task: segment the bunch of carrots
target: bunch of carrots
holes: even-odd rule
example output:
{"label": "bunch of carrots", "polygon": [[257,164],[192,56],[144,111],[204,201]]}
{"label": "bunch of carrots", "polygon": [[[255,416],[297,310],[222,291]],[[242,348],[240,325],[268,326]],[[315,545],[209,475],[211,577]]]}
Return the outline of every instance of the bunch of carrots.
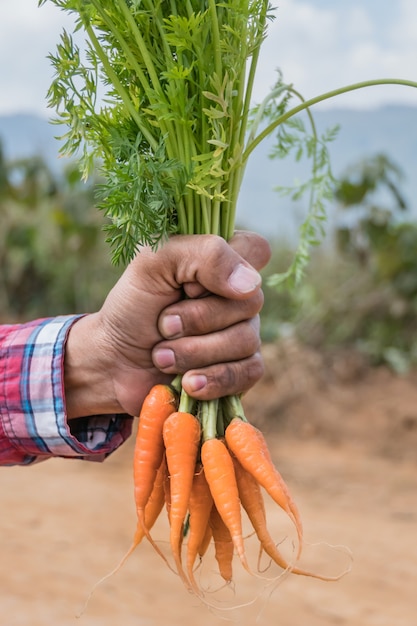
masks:
{"label": "bunch of carrots", "polygon": [[[198,583],[195,574],[210,546],[214,547],[219,574],[227,585],[233,581],[233,562],[235,553],[245,570],[252,575],[246,554],[242,523],[242,512],[246,514],[259,542],[259,560],[263,552],[284,572],[315,577],[324,580],[338,580],[340,576],[331,577],[310,572],[295,565],[302,552],[303,531],[299,512],[283,479],[273,463],[263,434],[245,418],[240,400],[234,396],[204,403],[195,402],[180,389],[180,377],[170,385],[157,384],[153,387],[144,401],[139,418],[134,454],[134,488],[137,519],[137,525],[131,546],[119,565],[98,584],[119,570],[124,563],[144,538],[148,539],[157,552],[180,577],[187,590],[203,599],[205,593]],[[289,563],[280,552],[268,529],[263,491],[288,515],[295,527],[298,539],[298,545],[293,563]],[[172,563],[167,558],[151,535],[152,528],[165,508],[168,516],[170,531],[169,541]]]}

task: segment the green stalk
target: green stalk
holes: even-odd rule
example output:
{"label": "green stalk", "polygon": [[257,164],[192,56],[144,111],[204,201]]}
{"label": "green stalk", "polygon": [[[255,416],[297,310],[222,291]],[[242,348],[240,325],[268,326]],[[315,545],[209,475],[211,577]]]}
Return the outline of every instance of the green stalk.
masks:
{"label": "green stalk", "polygon": [[[167,104],[162,87],[160,83],[158,75],[145,43],[136,23],[131,12],[127,6],[125,0],[118,0],[118,3],[124,15],[133,35],[137,45],[150,77],[154,90],[158,93],[157,97]],[[177,151],[174,146],[175,140],[175,134],[172,128],[169,128],[170,124],[164,130],[165,124],[161,119],[159,123],[161,127],[162,134],[165,135],[165,139],[167,148],[167,154],[172,158],[177,155]],[[92,0],[95,4],[97,0]]]}
{"label": "green stalk", "polygon": [[330,91],[305,101],[280,116],[266,127],[246,148],[243,155],[243,161],[246,162],[248,158],[255,148],[277,128],[281,124],[300,112],[328,99],[356,90],[361,89],[366,87],[388,85],[400,85],[417,88],[417,82],[403,79],[376,79],[374,80],[359,82]]}
{"label": "green stalk", "polygon": [[[315,145],[317,145],[318,139],[318,135],[316,126],[314,118],[309,107],[306,111],[310,124],[315,142]],[[301,102],[305,101],[302,95],[298,91],[289,86],[288,91],[296,96]],[[309,206],[312,207],[314,206],[315,188],[314,184],[311,188]],[[317,150],[315,149],[313,153],[313,172],[317,171],[316,170],[317,162]]]}
{"label": "green stalk", "polygon": [[[237,103],[235,108],[237,117],[239,124],[236,141],[234,135],[232,135],[231,146],[239,145],[243,148],[245,140],[254,84],[261,46],[257,44],[253,51],[248,76],[246,81],[246,64],[242,62],[242,72],[239,78],[239,87],[238,94],[236,98]],[[245,168],[243,160],[231,172],[229,183],[229,194],[230,204],[228,208],[228,218],[225,233],[226,239],[230,239],[233,236],[236,218],[237,205],[239,192],[244,174]],[[269,2],[268,0],[264,0],[261,15],[260,13],[256,38],[260,41],[264,33]],[[247,47],[246,45],[241,57],[247,58]]]}
{"label": "green stalk", "polygon": [[[253,89],[254,85],[261,47],[260,45],[257,45],[252,55],[248,77],[246,86],[245,97],[243,108],[241,126],[241,132],[239,138],[239,144],[243,146],[245,140],[248,118],[251,106]],[[259,22],[258,36],[261,37],[264,31],[266,22],[267,11],[269,4],[269,0],[264,0],[263,7]]]}
{"label": "green stalk", "polygon": [[[147,70],[154,89],[163,97],[163,93],[157,72],[156,72],[154,64],[150,56],[145,43],[131,12],[127,6],[125,0],[118,0],[118,4],[122,12],[126,19],[127,24],[128,24],[133,35]],[[91,0],[96,4],[97,0]]]}
{"label": "green stalk", "polygon": [[209,206],[208,208],[209,199],[203,196],[200,197],[200,202],[202,218],[202,222],[201,231],[198,231],[204,234],[211,234],[211,230],[210,219],[209,215],[210,211]]}
{"label": "green stalk", "polygon": [[196,403],[195,399],[188,395],[184,390],[185,389],[181,389],[180,399],[178,409],[179,413],[180,412],[192,413],[194,409]]}
{"label": "green stalk", "polygon": [[206,401],[201,403],[200,408],[200,416],[202,427],[203,438],[203,442],[217,437],[217,420],[219,401],[218,399],[214,399],[216,400]]}
{"label": "green stalk", "polygon": [[149,93],[149,82],[140,66],[137,62],[135,57],[132,52],[131,48],[127,43],[120,30],[116,26],[113,21],[109,18],[107,13],[103,10],[100,4],[97,0],[91,0],[92,4],[95,6],[97,11],[105,23],[121,45],[122,48],[126,55],[126,57],[129,61],[143,88],[146,93]]}
{"label": "green stalk", "polygon": [[[210,233],[218,235],[222,235],[222,231],[220,223],[220,212],[221,207],[219,199],[214,198],[211,202],[211,226]],[[216,187],[215,193],[219,189],[220,185],[218,184]]]}
{"label": "green stalk", "polygon": [[92,28],[90,25],[85,25],[86,31],[95,50],[95,51],[103,65],[109,78],[116,89],[126,108],[134,120],[143,136],[152,148],[156,151],[158,143],[148,129],[143,124],[140,116],[133,104],[126,91],[120,82],[116,74],[112,68],[101,46],[98,41]]}
{"label": "green stalk", "polygon": [[221,52],[220,41],[220,35],[218,17],[216,5],[216,0],[209,0],[209,9],[211,16],[212,30],[212,34],[214,46],[214,65],[216,74],[220,78],[223,73],[223,68]]}
{"label": "green stalk", "polygon": [[239,396],[229,396],[222,399],[224,410],[224,418],[226,425],[233,419],[237,417],[244,421],[248,421],[245,415],[245,413]]}

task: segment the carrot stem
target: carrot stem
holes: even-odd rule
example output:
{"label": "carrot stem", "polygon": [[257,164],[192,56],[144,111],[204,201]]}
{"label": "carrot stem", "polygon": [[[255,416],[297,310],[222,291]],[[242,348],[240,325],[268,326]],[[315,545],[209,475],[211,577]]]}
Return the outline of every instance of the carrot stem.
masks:
{"label": "carrot stem", "polygon": [[187,413],[193,413],[196,402],[191,396],[190,397],[182,387],[181,390],[180,399],[178,411],[180,412]]}
{"label": "carrot stem", "polygon": [[217,427],[218,415],[219,399],[208,401],[201,403],[200,412],[202,426],[203,436],[203,442],[217,437],[218,432]]}
{"label": "carrot stem", "polygon": [[225,416],[226,425],[228,425],[232,419],[236,418],[240,418],[243,422],[248,422],[243,407],[241,400],[239,396],[228,396],[223,399],[223,403]]}

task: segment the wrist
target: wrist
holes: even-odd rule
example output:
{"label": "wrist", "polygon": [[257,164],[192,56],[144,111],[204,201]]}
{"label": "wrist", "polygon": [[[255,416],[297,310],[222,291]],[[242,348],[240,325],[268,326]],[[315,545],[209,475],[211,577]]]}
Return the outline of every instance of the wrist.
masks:
{"label": "wrist", "polygon": [[76,321],[69,331],[66,344],[64,360],[64,381],[67,419],[92,415],[119,413],[123,412],[117,400],[112,380],[111,371],[112,360],[100,324],[100,316],[97,312],[80,318]]}

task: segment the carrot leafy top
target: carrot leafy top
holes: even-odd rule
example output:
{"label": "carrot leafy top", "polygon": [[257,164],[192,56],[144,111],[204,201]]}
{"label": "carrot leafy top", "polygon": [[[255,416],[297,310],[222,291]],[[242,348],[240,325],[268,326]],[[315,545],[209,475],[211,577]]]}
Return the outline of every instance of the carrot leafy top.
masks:
{"label": "carrot leafy top", "polygon": [[70,33],[63,33],[55,55],[49,55],[56,73],[48,94],[50,106],[56,109],[59,122],[69,126],[61,152],[72,154],[81,148],[83,174],[87,177],[97,158],[107,181],[101,190],[103,207],[112,221],[109,234],[116,259],[129,260],[140,243],[155,245],[169,233],[214,233],[229,237],[233,231],[237,197],[243,169],[245,144],[255,68],[270,11],[269,1],[261,0],[235,0],[231,2],[200,1],[56,0],[54,4],[76,15],[75,30],[83,30],[87,36],[85,59]]}
{"label": "carrot leafy top", "polygon": [[[62,139],[61,153],[68,155],[78,153],[85,178],[99,162],[104,182],[99,188],[99,205],[109,219],[107,230],[115,262],[128,262],[143,243],[155,247],[171,233],[214,233],[229,239],[233,233],[240,187],[248,159],[259,143],[275,132],[274,156],[285,157],[292,151],[296,158],[309,157],[312,163],[311,178],[290,193],[308,195],[306,218],[302,226],[298,251],[288,272],[275,278],[277,283],[286,278],[299,279],[307,260],[309,247],[320,238],[325,216],[325,200],[331,196],[333,179],[326,144],[336,135],[334,129],[318,137],[309,105],[352,89],[390,82],[416,86],[413,82],[387,79],[359,83],[324,94],[306,102],[292,86],[284,83],[280,74],[273,89],[259,105],[252,106],[253,88],[261,46],[274,13],[268,0],[48,0],[74,17],[74,34],[63,31],[55,53],[48,55],[56,73],[48,93],[48,104],[57,112],[55,122],[68,128]],[[74,40],[78,30],[85,35],[85,46],[80,47]],[[299,114],[307,112],[308,132]],[[39,0],[39,7],[48,1]]]}

